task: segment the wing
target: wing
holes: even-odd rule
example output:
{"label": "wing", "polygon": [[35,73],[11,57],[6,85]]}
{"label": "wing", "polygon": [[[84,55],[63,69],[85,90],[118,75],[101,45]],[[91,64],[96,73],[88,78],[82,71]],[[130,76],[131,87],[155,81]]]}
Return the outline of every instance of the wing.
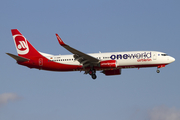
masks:
{"label": "wing", "polygon": [[58,40],[59,44],[69,51],[74,54],[73,58],[74,56],[75,60],[79,61],[79,63],[83,65],[83,68],[91,66],[97,66],[100,61],[98,61],[100,60],[94,57],[84,53],[73,48],[65,44],[59,36],[57,33],[56,36]]}

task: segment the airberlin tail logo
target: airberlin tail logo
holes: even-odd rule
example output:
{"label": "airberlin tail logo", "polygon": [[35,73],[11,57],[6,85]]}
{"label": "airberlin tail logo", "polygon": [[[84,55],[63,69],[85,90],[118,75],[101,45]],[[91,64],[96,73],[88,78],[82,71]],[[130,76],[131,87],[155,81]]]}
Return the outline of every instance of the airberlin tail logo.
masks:
{"label": "airberlin tail logo", "polygon": [[27,41],[25,37],[21,35],[14,35],[13,37],[14,39],[18,54],[24,55],[28,53],[29,51],[29,49]]}
{"label": "airberlin tail logo", "polygon": [[26,45],[25,41],[19,41],[20,45],[19,43],[18,48],[20,50],[24,49],[27,49],[27,43]]}

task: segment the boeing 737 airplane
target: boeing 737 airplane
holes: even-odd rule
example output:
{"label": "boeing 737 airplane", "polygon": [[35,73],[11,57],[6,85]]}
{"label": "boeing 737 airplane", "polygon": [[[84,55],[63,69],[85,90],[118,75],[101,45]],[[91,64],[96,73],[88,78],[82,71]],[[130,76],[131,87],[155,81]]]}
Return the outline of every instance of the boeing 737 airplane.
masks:
{"label": "boeing 737 airplane", "polygon": [[175,61],[174,57],[169,56],[165,53],[156,51],[141,51],[121,52],[95,53],[91,54],[87,54],[75,49],[64,43],[60,37],[56,34],[59,44],[73,54],[71,55],[53,55],[44,53],[37,51],[21,33],[16,29],[11,30],[15,45],[17,50],[18,56],[10,53],[5,53],[7,54],[16,60],[19,65],[27,66],[27,67],[31,68],[35,68],[40,70],[59,71],[84,71],[85,74],[90,74],[93,79],[97,79],[96,72],[96,71],[100,71],[106,75],[108,76],[113,75],[120,75],[121,73],[121,69],[130,68],[136,68],[153,67],[157,67],[157,73],[161,72],[160,71],[159,68],[165,67],[167,65]]}

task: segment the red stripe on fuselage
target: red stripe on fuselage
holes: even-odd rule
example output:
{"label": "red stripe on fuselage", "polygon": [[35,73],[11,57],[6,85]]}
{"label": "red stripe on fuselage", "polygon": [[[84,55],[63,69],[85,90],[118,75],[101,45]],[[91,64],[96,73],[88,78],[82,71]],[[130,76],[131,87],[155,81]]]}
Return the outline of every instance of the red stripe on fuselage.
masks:
{"label": "red stripe on fuselage", "polygon": [[118,66],[118,68],[124,68],[122,69],[129,68],[140,68],[153,67],[157,67],[163,65],[168,65],[168,63],[164,64],[153,64],[139,65],[132,65],[122,66]]}

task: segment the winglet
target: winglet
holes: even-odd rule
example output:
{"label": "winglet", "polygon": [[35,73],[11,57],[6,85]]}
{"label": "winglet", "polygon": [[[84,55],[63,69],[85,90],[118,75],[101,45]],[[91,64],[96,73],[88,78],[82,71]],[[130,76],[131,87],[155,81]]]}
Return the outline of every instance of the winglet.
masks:
{"label": "winglet", "polygon": [[56,36],[60,45],[62,46],[66,45],[62,40],[56,32]]}

